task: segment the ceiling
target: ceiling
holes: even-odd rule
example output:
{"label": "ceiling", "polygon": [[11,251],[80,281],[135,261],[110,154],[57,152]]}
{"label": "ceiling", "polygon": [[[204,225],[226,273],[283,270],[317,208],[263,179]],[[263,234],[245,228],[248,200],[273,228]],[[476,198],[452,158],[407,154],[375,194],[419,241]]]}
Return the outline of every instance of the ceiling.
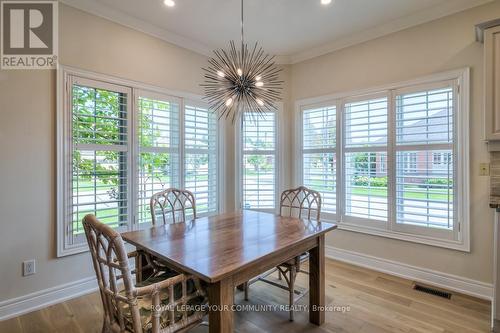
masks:
{"label": "ceiling", "polygon": [[[250,43],[257,41],[270,53],[279,56],[280,63],[295,63],[351,45],[375,38],[463,10],[489,2],[494,0],[334,0],[328,5],[322,5],[319,0],[246,0],[245,5],[245,39]],[[62,2],[81,9],[153,35],[175,44],[206,55],[214,48],[227,47],[229,40],[240,41],[240,0],[175,0],[175,7],[166,7],[161,0],[62,0]]]}

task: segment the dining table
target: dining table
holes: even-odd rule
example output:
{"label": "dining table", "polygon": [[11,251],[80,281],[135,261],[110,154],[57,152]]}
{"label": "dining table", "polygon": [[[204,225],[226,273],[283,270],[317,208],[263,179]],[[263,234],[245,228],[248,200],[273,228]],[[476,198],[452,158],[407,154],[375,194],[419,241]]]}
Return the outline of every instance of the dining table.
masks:
{"label": "dining table", "polygon": [[122,233],[123,239],[137,248],[165,262],[175,270],[193,275],[206,282],[208,287],[209,317],[209,333],[227,333],[234,331],[234,314],[233,307],[235,287],[289,260],[308,252],[309,256],[309,322],[318,325],[323,325],[325,318],[325,234],[337,228],[336,224],[291,217],[280,216],[272,213],[245,210],[201,218],[181,223],[158,225],[150,228]]}

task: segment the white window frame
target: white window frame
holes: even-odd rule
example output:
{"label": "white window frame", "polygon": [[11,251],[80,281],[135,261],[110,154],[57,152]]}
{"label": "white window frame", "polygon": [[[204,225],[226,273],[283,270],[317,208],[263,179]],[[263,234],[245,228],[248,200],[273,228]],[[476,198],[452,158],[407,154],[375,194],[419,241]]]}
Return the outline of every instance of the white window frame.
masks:
{"label": "white window frame", "polygon": [[[306,109],[331,106],[335,105],[337,109],[337,185],[337,189],[343,189],[341,193],[337,193],[337,216],[322,215],[323,220],[338,223],[340,229],[423,244],[463,251],[470,252],[469,172],[469,148],[470,68],[464,68],[435,74],[412,80],[390,84],[370,89],[358,90],[299,100],[295,104],[295,159],[295,185],[302,185],[302,158],[302,110]],[[415,226],[404,226],[396,225],[395,212],[391,198],[395,193],[395,150],[395,98],[397,93],[408,89],[412,91],[431,89],[442,84],[446,81],[452,82],[455,100],[454,111],[455,115],[453,148],[455,153],[456,182],[454,182],[454,193],[455,221],[453,231],[434,229]],[[386,165],[388,178],[388,222],[375,221],[375,223],[367,223],[361,219],[346,219],[344,212],[345,206],[344,157],[344,104],[353,99],[366,99],[383,95],[388,97],[388,136]]]}
{"label": "white window frame", "polygon": [[[283,103],[281,102],[276,103],[275,128],[275,199],[274,209],[250,209],[253,210],[274,213],[279,212],[279,202],[283,186],[283,172],[281,172],[283,156],[283,136],[282,132],[283,114]],[[243,180],[242,176],[243,164],[243,153],[242,134],[243,118],[241,113],[235,121],[235,200],[235,204],[236,210],[243,210]]]}
{"label": "white window frame", "polygon": [[[199,106],[208,107],[200,95],[166,89],[129,80],[63,65],[59,65],[57,73],[57,256],[60,257],[89,251],[86,242],[81,239],[74,243],[68,240],[75,238],[68,233],[68,225],[72,222],[67,213],[70,206],[71,192],[70,192],[72,144],[71,132],[72,120],[71,95],[72,83],[75,77],[82,82],[87,81],[99,84],[101,88],[109,88],[116,90],[116,85],[127,91],[129,107],[127,113],[129,130],[128,135],[128,190],[129,210],[127,226],[119,230],[136,230],[140,227],[136,224],[137,196],[138,152],[137,101],[142,92],[149,96],[153,96],[179,102],[179,125],[180,129],[179,148],[179,186],[184,185],[184,138],[183,131],[185,106],[186,102]],[[217,212],[209,215],[224,213],[226,209],[224,193],[225,185],[224,177],[225,171],[224,163],[226,154],[225,148],[225,138],[226,126],[225,122],[219,121],[217,131]],[[141,228],[147,227],[141,224]]]}

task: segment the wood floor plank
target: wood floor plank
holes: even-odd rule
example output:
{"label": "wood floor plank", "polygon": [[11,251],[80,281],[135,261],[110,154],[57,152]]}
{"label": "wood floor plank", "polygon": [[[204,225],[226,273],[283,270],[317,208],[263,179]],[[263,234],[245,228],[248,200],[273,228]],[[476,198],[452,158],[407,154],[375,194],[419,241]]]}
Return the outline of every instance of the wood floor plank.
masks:
{"label": "wood floor plank", "polygon": [[[464,333],[489,333],[490,302],[453,292],[450,300],[412,290],[413,281],[331,260],[326,260],[325,272],[326,304],[337,307],[335,311],[330,311],[325,314],[325,323],[320,327],[308,323],[308,311],[296,311],[294,322],[288,322],[288,312],[283,309],[275,309],[269,312],[245,311],[235,313],[235,327],[239,333],[261,332],[266,333]],[[87,333],[100,332],[102,327],[102,306],[98,292],[61,303],[26,315],[0,322],[0,332],[17,333],[59,332],[64,333]],[[261,282],[252,285],[250,289],[250,301],[244,301],[242,292],[236,291],[235,302],[240,305],[287,305],[288,292]],[[298,288],[308,287],[308,276],[300,273],[297,279]],[[205,325],[192,329],[192,333],[205,333],[209,330]],[[299,305],[308,305],[308,296],[300,300]],[[269,278],[277,280],[277,274]]]}
{"label": "wood floor plank", "polygon": [[9,319],[8,320],[0,321],[0,332],[19,333],[23,332],[22,331],[22,330],[19,317],[15,318]]}
{"label": "wood floor plank", "polygon": [[41,310],[23,315],[20,319],[20,321],[23,333],[35,333],[52,332],[55,330],[52,324],[46,318],[43,313],[43,310]]}

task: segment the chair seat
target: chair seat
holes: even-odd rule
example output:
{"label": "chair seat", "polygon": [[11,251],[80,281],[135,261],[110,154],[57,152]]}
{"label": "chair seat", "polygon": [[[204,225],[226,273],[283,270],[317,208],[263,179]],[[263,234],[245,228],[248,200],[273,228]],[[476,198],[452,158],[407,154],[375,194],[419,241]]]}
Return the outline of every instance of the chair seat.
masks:
{"label": "chair seat", "polygon": [[[152,298],[149,296],[143,296],[137,298],[143,331],[146,332],[152,332]],[[170,270],[157,276],[151,277],[137,284],[137,287],[144,287],[168,279],[179,274]],[[133,323],[132,314],[130,311],[130,306],[123,304],[122,309],[126,322],[127,329],[133,332]],[[187,306],[192,307],[207,304],[207,300],[205,296],[200,295],[193,298],[186,303]],[[171,324],[168,310],[161,313],[160,322],[160,328],[163,329],[167,327]],[[170,302],[168,293],[168,289],[160,291],[160,303],[166,310]],[[196,291],[196,286],[192,280],[188,280],[186,283],[187,295],[193,295]],[[174,286],[174,299],[179,300],[182,296],[182,284],[179,283]],[[176,322],[182,319],[184,314],[179,305],[175,311],[174,322]],[[191,310],[187,312],[189,316],[195,312]]]}

